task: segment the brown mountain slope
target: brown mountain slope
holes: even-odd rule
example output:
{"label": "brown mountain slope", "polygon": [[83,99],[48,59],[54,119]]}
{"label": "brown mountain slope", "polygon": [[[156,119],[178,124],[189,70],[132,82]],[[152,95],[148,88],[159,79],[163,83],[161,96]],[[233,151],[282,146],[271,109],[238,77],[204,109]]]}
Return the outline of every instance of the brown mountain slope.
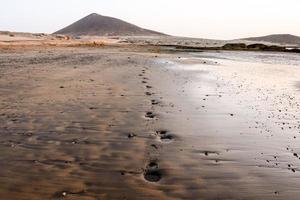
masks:
{"label": "brown mountain slope", "polygon": [[275,43],[286,44],[291,44],[300,45],[300,37],[294,35],[286,34],[273,34],[275,35],[270,35],[261,37],[257,37],[245,38],[242,40],[258,41],[262,41]]}
{"label": "brown mountain slope", "polygon": [[144,36],[165,35],[162,33],[157,32],[150,30],[144,29],[134,25],[118,19],[110,17],[100,15],[93,13],[66,27],[54,33],[55,34],[83,35],[104,36]]}

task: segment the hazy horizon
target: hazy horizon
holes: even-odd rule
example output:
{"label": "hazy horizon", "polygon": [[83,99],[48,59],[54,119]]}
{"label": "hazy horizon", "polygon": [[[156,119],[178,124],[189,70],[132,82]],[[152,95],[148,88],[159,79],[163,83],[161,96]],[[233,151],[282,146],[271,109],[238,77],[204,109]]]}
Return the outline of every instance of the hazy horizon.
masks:
{"label": "hazy horizon", "polygon": [[300,2],[296,0],[289,0],[278,2],[267,0],[256,0],[248,1],[229,0],[225,1],[213,0],[191,0],[182,2],[178,0],[166,0],[162,2],[155,0],[150,2],[146,2],[135,0],[129,0],[125,1],[115,0],[106,1],[102,0],[88,0],[84,2],[77,0],[61,2],[57,0],[50,1],[26,0],[28,1],[13,0],[3,2],[0,11],[0,30],[8,31],[27,32],[39,32],[52,33],[92,13],[118,18],[141,27],[161,32],[172,35],[190,37],[218,39],[232,39],[273,34],[289,34],[300,35],[300,27],[296,25],[300,17]]}

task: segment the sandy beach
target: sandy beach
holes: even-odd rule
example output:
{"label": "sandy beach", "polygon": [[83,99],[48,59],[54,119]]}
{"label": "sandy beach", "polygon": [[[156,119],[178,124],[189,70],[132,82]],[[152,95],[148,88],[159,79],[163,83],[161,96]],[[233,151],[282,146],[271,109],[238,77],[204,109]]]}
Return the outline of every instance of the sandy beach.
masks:
{"label": "sandy beach", "polygon": [[68,199],[92,200],[107,199],[263,199],[299,199],[300,177],[300,124],[300,97],[299,93],[300,61],[299,54],[287,53],[211,51],[195,53],[178,52],[174,53],[156,52],[151,48],[126,46],[80,47],[44,47],[2,49],[0,55],[0,128],[1,132],[0,145],[0,198],[13,200]]}

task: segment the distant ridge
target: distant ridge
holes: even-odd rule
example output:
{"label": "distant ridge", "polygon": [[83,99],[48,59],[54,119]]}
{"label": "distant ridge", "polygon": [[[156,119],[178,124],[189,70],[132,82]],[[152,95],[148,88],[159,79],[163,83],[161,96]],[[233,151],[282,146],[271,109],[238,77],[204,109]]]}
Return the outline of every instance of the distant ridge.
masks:
{"label": "distant ridge", "polygon": [[154,36],[165,35],[165,34],[158,32],[146,29],[141,28],[137,26],[121,20],[115,18],[104,16],[94,13],[93,13],[66,27],[54,33],[55,34],[61,34],[78,35],[101,36]]}
{"label": "distant ridge", "polygon": [[269,35],[261,37],[253,37],[241,39],[244,40],[255,41],[259,42],[260,41],[276,43],[283,44],[289,44],[300,45],[300,37],[298,36],[293,35],[289,34],[272,34],[274,35]]}

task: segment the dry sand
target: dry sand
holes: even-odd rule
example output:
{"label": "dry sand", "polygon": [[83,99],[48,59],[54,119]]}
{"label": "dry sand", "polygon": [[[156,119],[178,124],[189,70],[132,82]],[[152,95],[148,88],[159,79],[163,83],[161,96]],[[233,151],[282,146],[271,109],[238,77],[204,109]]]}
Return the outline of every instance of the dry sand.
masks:
{"label": "dry sand", "polygon": [[33,48],[61,47],[84,46],[101,46],[105,44],[113,45],[121,42],[120,37],[94,37],[88,36],[74,37],[66,35],[60,35],[54,34],[56,35],[40,33],[35,34],[31,33],[9,32],[0,31],[0,49],[23,48]]}
{"label": "dry sand", "polygon": [[[105,46],[99,48],[77,47],[62,48],[54,47],[42,48],[36,47],[24,50],[17,48],[0,50],[0,128],[1,132],[0,145],[0,198],[13,200],[68,199],[94,200],[99,199],[290,199],[298,199],[300,186],[299,133],[300,116],[299,75],[298,55],[290,54],[205,52],[201,54],[173,53],[156,53],[140,47],[115,47]],[[292,63],[279,62],[286,59]],[[282,58],[273,63],[274,58]]]}

